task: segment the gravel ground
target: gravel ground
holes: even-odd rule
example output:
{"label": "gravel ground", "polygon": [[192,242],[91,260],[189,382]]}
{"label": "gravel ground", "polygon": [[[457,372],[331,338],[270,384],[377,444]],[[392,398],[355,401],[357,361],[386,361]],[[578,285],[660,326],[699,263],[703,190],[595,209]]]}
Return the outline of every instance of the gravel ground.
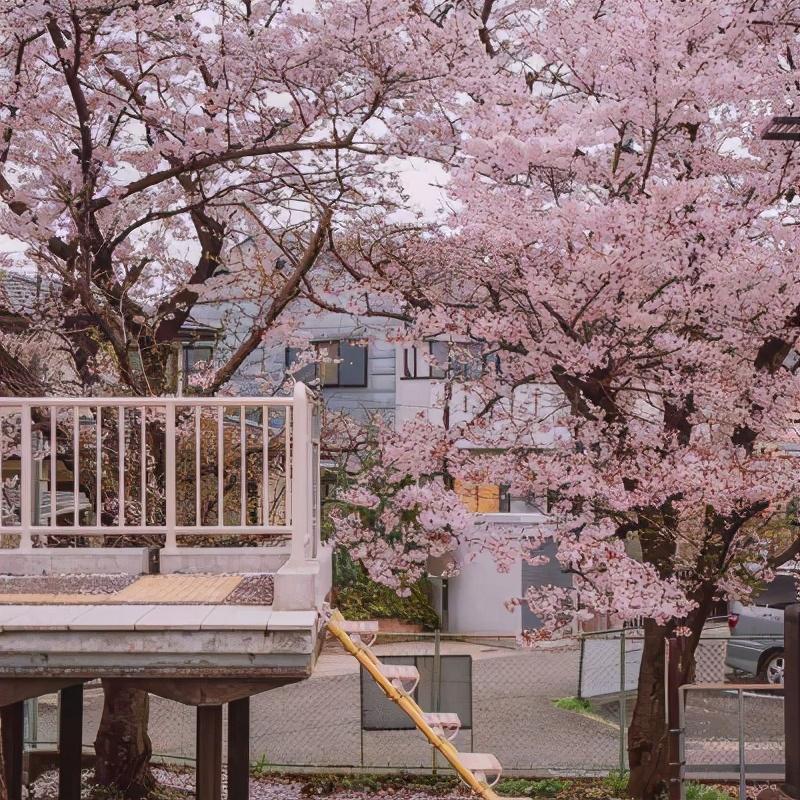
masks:
{"label": "gravel ground", "polygon": [[106,575],[71,574],[61,575],[29,576],[0,576],[0,594],[71,594],[102,595],[113,594],[123,589],[135,581],[139,576],[122,574]]}
{"label": "gravel ground", "polygon": [[247,605],[271,605],[273,600],[274,584],[274,576],[270,574],[246,575],[235,589],[224,599],[224,604]]}
{"label": "gravel ground", "polygon": [[[120,574],[112,575],[65,574],[41,576],[0,576],[0,594],[16,595],[21,594],[64,594],[94,596],[115,594],[135,582],[141,576]],[[274,590],[274,576],[270,574],[253,574],[244,576],[238,586],[222,602],[227,605],[272,605]]]}

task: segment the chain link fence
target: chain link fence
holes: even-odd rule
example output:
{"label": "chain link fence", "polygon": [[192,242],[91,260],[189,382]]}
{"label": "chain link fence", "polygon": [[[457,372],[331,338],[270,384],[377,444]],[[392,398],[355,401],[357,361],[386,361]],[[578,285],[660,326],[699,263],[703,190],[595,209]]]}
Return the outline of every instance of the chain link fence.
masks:
{"label": "chain link fence", "polygon": [[[637,630],[626,630],[587,635],[520,649],[513,639],[426,634],[382,634],[374,649],[381,658],[427,657],[419,699],[427,710],[464,711],[468,696],[470,725],[459,733],[455,743],[459,749],[495,753],[507,774],[597,775],[626,768],[626,731],[633,709],[643,640]],[[310,679],[266,692],[251,698],[250,761],[273,770],[344,768],[368,771],[397,770],[427,771],[443,766],[417,731],[398,729],[391,719],[392,705],[388,699],[365,694],[357,662],[329,639]],[[686,702],[686,754],[689,771],[734,774],[738,765],[739,729],[731,709],[737,697],[718,688],[720,683],[740,678],[724,663],[731,641],[723,625],[704,636],[697,651],[697,681],[717,687],[712,691],[691,693]],[[156,759],[193,766],[195,745],[195,709],[152,695],[150,706],[149,731]],[[745,735],[753,764],[782,764],[783,753],[782,701],[778,694],[746,696]],[[31,745],[45,747],[55,742],[57,726],[57,696],[39,699]],[[85,690],[84,745],[91,751],[102,711],[102,688],[93,682]],[[446,662],[448,656],[468,656],[470,678],[454,677]],[[374,721],[387,714],[386,730]],[[362,727],[362,710],[373,721]],[[447,681],[461,681],[457,691]]]}

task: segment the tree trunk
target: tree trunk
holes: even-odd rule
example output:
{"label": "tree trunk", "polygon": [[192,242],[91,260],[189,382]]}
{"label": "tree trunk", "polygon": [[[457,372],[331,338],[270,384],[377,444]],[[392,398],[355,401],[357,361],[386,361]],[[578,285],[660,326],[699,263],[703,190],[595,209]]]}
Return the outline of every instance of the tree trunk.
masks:
{"label": "tree trunk", "polygon": [[[628,730],[628,754],[630,769],[628,789],[631,796],[640,800],[654,800],[667,794],[669,788],[670,768],[668,727],[666,715],[666,642],[668,637],[674,634],[675,624],[661,626],[648,619],[644,625],[644,637],[642,659],[632,720]],[[682,624],[692,632],[684,641],[681,661],[678,670],[678,686],[692,682],[695,674],[695,652],[712,605],[715,583],[704,582],[692,596],[698,605]]]}
{"label": "tree trunk", "polygon": [[644,643],[637,689],[637,696],[631,723],[628,732],[628,753],[630,769],[629,792],[634,797],[648,800],[664,793],[668,786],[669,767],[668,734],[666,720],[665,691],[665,629],[648,620],[644,627]]}
{"label": "tree trunk", "polygon": [[147,692],[125,686],[114,680],[102,680],[105,698],[102,716],[95,743],[96,759],[96,780],[98,784],[119,789],[126,798],[141,798],[151,791],[155,784],[150,768],[152,748],[148,733],[149,697]]}
{"label": "tree trunk", "polygon": [[[5,758],[0,747],[0,800],[8,800],[8,793],[7,784],[5,778]],[[0,721],[0,726],[2,725],[2,721]]]}

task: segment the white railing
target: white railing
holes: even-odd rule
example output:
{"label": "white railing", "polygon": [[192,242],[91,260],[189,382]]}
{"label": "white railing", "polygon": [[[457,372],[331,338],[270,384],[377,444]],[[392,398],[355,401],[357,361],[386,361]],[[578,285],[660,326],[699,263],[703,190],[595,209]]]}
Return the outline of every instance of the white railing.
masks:
{"label": "white railing", "polygon": [[177,549],[180,536],[184,543],[202,544],[198,537],[277,537],[280,542],[290,538],[292,560],[315,557],[319,539],[319,433],[317,405],[304,385],[298,383],[291,398],[231,397],[0,398],[0,542],[24,551],[33,547],[103,545],[143,536],[169,550]]}

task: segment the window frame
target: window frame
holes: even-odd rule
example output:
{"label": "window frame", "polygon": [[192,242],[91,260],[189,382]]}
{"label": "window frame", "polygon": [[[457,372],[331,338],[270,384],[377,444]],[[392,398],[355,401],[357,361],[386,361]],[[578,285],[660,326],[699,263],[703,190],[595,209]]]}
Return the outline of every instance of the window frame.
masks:
{"label": "window frame", "polygon": [[[417,348],[416,344],[409,347],[403,347],[403,373],[400,378],[402,380],[417,380],[421,379],[418,375]],[[413,376],[409,369],[409,353],[413,350]]]}
{"label": "window frame", "polygon": [[[445,368],[431,364],[430,361],[420,360],[418,357],[418,347],[416,343],[408,347],[403,347],[403,373],[400,377],[400,380],[441,380],[445,379],[449,366]],[[427,346],[428,356],[433,356],[433,346],[435,342],[441,340],[426,340],[422,343]],[[409,364],[408,355],[413,350],[413,368],[414,374],[409,374]],[[422,366],[426,367],[428,371],[428,375],[420,375],[419,371]],[[442,374],[436,374],[436,371],[443,371]]]}
{"label": "window frame", "polygon": [[[443,380],[447,379],[456,380],[476,380],[467,376],[468,366],[465,362],[461,362],[453,355],[453,344],[444,340],[428,339],[422,343],[427,345],[428,356],[432,357],[435,343],[447,344],[448,350],[447,366],[435,365],[430,362],[421,362],[428,368],[428,375],[419,375],[420,363],[417,343],[403,349],[403,372],[399,380]],[[480,369],[482,374],[492,369],[500,373],[499,357],[496,353],[489,355],[480,353]],[[409,354],[413,350],[413,359],[414,375],[410,374],[409,367]]]}
{"label": "window frame", "polygon": [[[368,388],[369,382],[369,346],[354,344],[361,340],[342,337],[344,338],[311,340],[309,344],[314,348],[319,358],[321,347],[336,345],[338,355],[334,357],[337,363],[322,365],[319,360],[307,365],[314,368],[314,380],[319,382],[320,388],[324,389],[331,388]],[[341,343],[345,343],[354,349],[362,349],[364,355],[363,372],[360,383],[341,383],[341,366],[339,362],[342,358]],[[322,366],[332,367],[336,368],[336,382],[324,382],[322,376]],[[285,350],[285,365],[287,369],[293,365],[290,359],[292,351],[297,351],[301,348],[287,348]]]}
{"label": "window frame", "polygon": [[195,341],[181,342],[181,384],[184,391],[190,388],[189,383],[189,378],[194,372],[189,370],[188,359],[190,350],[209,350],[209,357],[203,363],[208,363],[212,362],[214,357],[215,343],[208,340],[199,339]]}

